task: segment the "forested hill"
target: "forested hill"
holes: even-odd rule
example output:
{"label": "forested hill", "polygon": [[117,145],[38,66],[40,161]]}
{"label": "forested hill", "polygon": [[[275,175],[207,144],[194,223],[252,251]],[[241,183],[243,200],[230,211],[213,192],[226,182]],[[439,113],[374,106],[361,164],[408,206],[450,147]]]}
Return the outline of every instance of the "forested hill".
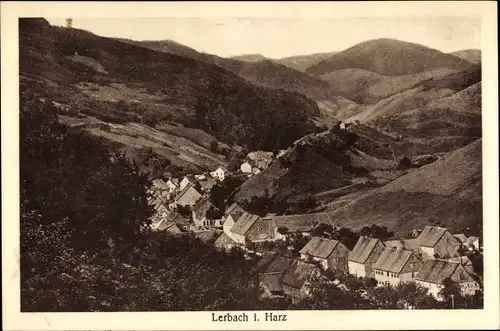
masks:
{"label": "forested hill", "polygon": [[[256,86],[235,74],[216,65],[185,57],[160,52],[129,44],[110,38],[103,38],[83,30],[51,26],[45,19],[20,19],[20,78],[30,80],[30,84],[49,95],[69,102],[72,109],[85,109],[94,116],[121,121],[160,124],[172,121],[204,130],[226,143],[244,145],[252,149],[273,149],[287,147],[292,141],[316,129],[310,118],[319,113],[317,104],[300,94]],[[117,96],[111,96],[104,90],[117,83],[121,88]],[[115,106],[120,98],[128,104],[120,110]],[[138,92],[130,99],[130,89]]]}

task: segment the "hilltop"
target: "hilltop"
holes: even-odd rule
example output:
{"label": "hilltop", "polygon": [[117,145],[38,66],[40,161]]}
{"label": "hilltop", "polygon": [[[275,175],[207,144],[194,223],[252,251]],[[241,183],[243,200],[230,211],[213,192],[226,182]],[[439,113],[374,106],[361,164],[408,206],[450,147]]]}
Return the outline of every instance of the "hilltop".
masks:
{"label": "hilltop", "polygon": [[363,69],[382,75],[393,76],[412,74],[423,72],[438,68],[444,68],[461,71],[470,68],[473,64],[456,56],[444,53],[418,44],[389,39],[377,39],[359,43],[320,62],[306,69],[306,73],[318,76],[339,70],[352,68]]}
{"label": "hilltop", "polygon": [[394,231],[396,235],[405,235],[412,229],[422,227],[429,224],[439,224],[455,231],[467,226],[477,228],[482,228],[482,171],[481,138],[464,147],[449,153],[435,162],[413,171],[378,189],[372,191],[365,195],[355,197],[345,205],[329,213],[335,223],[355,229],[359,229],[368,224],[376,224],[380,226],[385,226]]}
{"label": "hilltop", "polygon": [[464,50],[457,51],[450,53],[451,54],[458,57],[471,62],[476,63],[480,63],[481,61],[481,50],[475,49],[468,49]]}
{"label": "hilltop", "polygon": [[307,68],[328,58],[337,53],[338,52],[328,52],[324,53],[317,53],[305,55],[292,56],[274,60],[276,62],[286,66],[293,69],[303,72],[305,72]]}
{"label": "hilltop", "polygon": [[232,59],[240,61],[249,62],[257,62],[265,60],[267,60],[268,59],[264,56],[260,54],[246,54],[244,55],[234,56],[230,58]]}
{"label": "hilltop", "polygon": [[[137,127],[133,129],[126,123],[138,123],[144,132],[140,146],[124,138],[120,143],[139,150],[143,148],[143,139],[150,140],[156,129],[168,137],[170,131],[163,131],[166,124],[171,124],[186,137],[194,137],[188,129],[200,129],[209,134],[209,139],[217,141],[218,151],[207,154],[206,148],[190,138],[186,138],[204,149],[203,153],[184,154],[180,147],[171,147],[184,162],[210,167],[214,161],[207,161],[221,158],[220,153],[228,152],[225,144],[246,146],[253,149],[270,149],[287,147],[290,143],[308,133],[316,130],[311,118],[319,114],[319,110],[314,102],[299,94],[257,86],[235,74],[219,66],[187,57],[160,52],[111,38],[104,38],[82,30],[52,26],[42,19],[21,19],[20,24],[20,75],[22,83],[28,85],[42,97],[63,104],[62,111],[67,117],[80,118],[94,117],[108,126],[114,124],[123,125],[122,130],[129,130],[128,135],[133,135]],[[168,46],[184,52],[183,46],[170,42]],[[176,141],[172,138],[167,143],[176,146]],[[92,121],[84,121],[83,127]],[[268,119],[263,125],[262,118]]]}

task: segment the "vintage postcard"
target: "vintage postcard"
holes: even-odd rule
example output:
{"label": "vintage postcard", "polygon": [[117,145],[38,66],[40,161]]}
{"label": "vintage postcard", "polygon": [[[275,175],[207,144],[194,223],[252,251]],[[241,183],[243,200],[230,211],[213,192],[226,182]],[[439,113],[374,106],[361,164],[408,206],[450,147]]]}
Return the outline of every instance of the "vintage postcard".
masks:
{"label": "vintage postcard", "polygon": [[3,313],[5,330],[86,330],[437,329],[448,328],[471,329],[499,327],[497,18],[495,2],[293,2],[63,3],[2,3],[2,219]]}

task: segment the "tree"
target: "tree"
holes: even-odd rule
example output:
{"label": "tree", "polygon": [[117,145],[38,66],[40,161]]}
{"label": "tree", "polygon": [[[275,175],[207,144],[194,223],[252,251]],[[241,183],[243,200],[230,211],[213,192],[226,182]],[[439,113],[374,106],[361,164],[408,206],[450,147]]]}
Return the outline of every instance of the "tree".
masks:
{"label": "tree", "polygon": [[341,242],[350,250],[352,250],[356,244],[360,236],[359,234],[347,228],[340,228],[333,231],[332,238]]}
{"label": "tree", "polygon": [[324,223],[320,223],[313,229],[312,234],[314,236],[325,237],[329,237],[333,234],[334,230],[332,226],[329,224]]}
{"label": "tree", "polygon": [[223,212],[214,206],[210,206],[206,213],[206,215],[207,219],[212,220],[221,219],[223,215]]}
{"label": "tree", "polygon": [[373,225],[369,227],[367,226],[363,227],[360,232],[361,236],[367,236],[379,239],[382,241],[386,241],[394,236],[394,232],[393,231],[389,231],[386,226],[381,226]]}
{"label": "tree", "polygon": [[72,18],[67,18],[66,21],[66,27],[68,28],[72,28],[73,20]]}
{"label": "tree", "polygon": [[210,143],[210,150],[215,153],[217,153],[219,149],[218,146],[218,144],[216,140],[212,140]]}

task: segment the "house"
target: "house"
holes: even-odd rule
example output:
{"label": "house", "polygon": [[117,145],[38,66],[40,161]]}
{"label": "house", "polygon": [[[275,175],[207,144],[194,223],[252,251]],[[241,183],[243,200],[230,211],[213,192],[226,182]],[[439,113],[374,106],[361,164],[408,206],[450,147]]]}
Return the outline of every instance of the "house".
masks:
{"label": "house", "polygon": [[214,242],[214,246],[220,249],[224,250],[229,251],[234,247],[238,246],[236,242],[224,232],[222,231],[218,230],[220,233],[217,238]]}
{"label": "house", "polygon": [[473,295],[475,291],[480,289],[478,277],[471,268],[458,262],[442,260],[443,259],[429,259],[422,266],[415,278],[416,283],[424,287],[428,288],[430,294],[432,294],[436,299],[441,300],[439,293],[443,287],[443,283],[445,279],[450,279],[459,285],[462,293],[462,295]]}
{"label": "house", "polygon": [[277,256],[270,256],[270,261],[265,261],[268,258],[264,258],[265,266],[260,268],[259,273],[259,282],[260,286],[263,290],[263,297],[280,297],[284,295],[282,280],[284,274],[294,261],[293,259],[287,258],[279,255]]}
{"label": "house", "polygon": [[374,278],[375,274],[374,275],[373,264],[377,261],[385,247],[384,243],[383,243],[378,239],[365,236],[361,236],[358,240],[355,246],[349,255],[348,260],[348,270],[349,274],[355,275],[357,277],[369,277]]}
{"label": "house", "polygon": [[174,178],[171,178],[166,181],[166,185],[170,194],[175,193],[179,188],[179,183],[178,179]]}
{"label": "house", "polygon": [[336,240],[318,237],[313,237],[299,252],[302,260],[311,260],[320,262],[324,269],[344,271],[348,270],[348,262],[349,249],[343,244]]}
{"label": "house", "polygon": [[152,184],[154,188],[159,190],[162,191],[168,191],[169,189],[169,187],[166,182],[162,179],[156,179],[152,181]]}
{"label": "house", "polygon": [[224,213],[226,215],[240,213],[238,214],[243,214],[245,211],[241,206],[236,203],[234,203],[229,207],[228,207]]}
{"label": "house", "polygon": [[[153,222],[151,226],[153,230],[157,230],[162,231],[165,229],[164,227],[171,224],[175,224],[178,229],[182,231],[187,230],[188,224],[189,226],[189,221],[176,212],[172,211],[161,215],[156,215],[152,218]],[[173,231],[168,231],[171,232]]]}
{"label": "house", "polygon": [[200,186],[202,191],[209,193],[213,186],[215,186],[217,183],[217,179],[211,176],[205,176],[205,178],[198,181],[198,183]]}
{"label": "house", "polygon": [[379,285],[391,285],[395,286],[402,282],[413,281],[418,271],[422,265],[422,262],[414,252],[395,247],[386,247],[382,252],[377,260],[373,265],[375,277]]}
{"label": "house", "polygon": [[309,235],[312,231],[317,225],[322,223],[331,225],[332,221],[329,216],[325,213],[313,213],[309,214],[302,214],[290,215],[274,216],[273,219],[278,229],[281,233],[290,234],[299,232],[305,235]]}
{"label": "house", "polygon": [[196,178],[192,175],[187,175],[183,177],[183,178],[179,184],[179,190],[182,190],[189,184],[193,185],[191,186],[196,186],[197,182]]}
{"label": "house", "polygon": [[310,295],[312,285],[311,282],[311,278],[315,276],[315,273],[319,271],[317,267],[313,264],[298,260],[294,260],[293,262],[283,275],[281,282],[283,289],[283,294],[292,298],[292,302],[297,302],[306,297]]}
{"label": "house", "polygon": [[255,167],[253,167],[251,171],[252,175],[255,175],[260,173],[261,171],[259,168]]}
{"label": "house", "polygon": [[222,232],[221,230],[215,229],[211,229],[209,230],[194,232],[194,236],[199,239],[203,243],[207,245],[213,245]]}
{"label": "house", "polygon": [[178,225],[174,222],[170,222],[165,219],[163,219],[158,222],[155,226],[154,230],[167,232],[173,234],[179,234],[183,232]]}
{"label": "house", "polygon": [[480,247],[479,240],[479,238],[475,236],[466,237],[464,234],[455,234],[454,237],[460,241],[463,247],[467,248],[468,250],[473,251],[475,250],[478,251]]}
{"label": "house", "polygon": [[193,222],[196,227],[217,227],[222,226],[221,219],[212,219],[209,217],[207,217],[207,212],[211,209],[216,212],[218,211],[218,208],[213,205],[208,197],[203,197],[193,206],[192,211],[192,218]]}
{"label": "house", "polygon": [[223,181],[225,178],[229,173],[229,172],[225,167],[221,166],[220,165],[217,169],[210,173],[213,177],[218,179],[219,181]]}
{"label": "house", "polygon": [[231,234],[230,237],[234,240],[239,244],[246,244],[246,235],[248,231],[252,226],[260,217],[256,215],[244,212],[238,219],[235,223],[230,230]]}
{"label": "house", "polygon": [[272,218],[263,218],[259,217],[248,229],[245,234],[246,241],[255,242],[272,241],[277,240],[283,237],[277,232],[277,228]]}
{"label": "house", "polygon": [[202,196],[200,192],[194,187],[190,184],[187,184],[178,194],[175,199],[176,204],[182,206],[193,206]]}
{"label": "house", "polygon": [[241,164],[240,168],[241,172],[245,173],[252,174],[252,170],[255,166],[255,163],[252,161],[247,161],[242,164]]}
{"label": "house", "polygon": [[242,213],[232,213],[230,214],[225,216],[225,218],[223,224],[223,232],[227,235],[232,239],[236,241],[240,244],[243,244],[240,239],[239,235],[233,233],[231,230],[238,220]]}
{"label": "house", "polygon": [[433,258],[436,256],[441,258],[454,257],[459,256],[458,250],[461,246],[461,242],[456,238],[445,228],[433,226],[426,226],[422,232],[417,239],[419,244],[420,250],[421,253],[426,255],[426,258]]}
{"label": "house", "polygon": [[261,170],[263,170],[267,168],[273,160],[273,152],[257,151],[252,152],[248,153],[247,158],[249,161],[253,161],[254,165],[253,166]]}

